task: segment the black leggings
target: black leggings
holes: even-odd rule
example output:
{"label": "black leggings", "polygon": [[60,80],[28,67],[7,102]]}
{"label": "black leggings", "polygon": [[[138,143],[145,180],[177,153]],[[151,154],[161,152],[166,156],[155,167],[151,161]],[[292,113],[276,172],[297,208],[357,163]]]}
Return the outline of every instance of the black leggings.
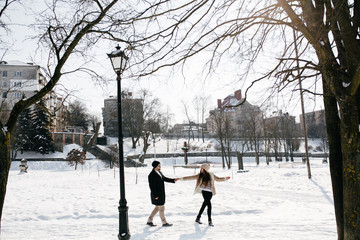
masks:
{"label": "black leggings", "polygon": [[202,191],[202,195],[204,199],[204,201],[202,205],[198,214],[197,218],[200,219],[201,216],[206,206],[207,206],[207,210],[208,220],[211,221],[211,209],[212,211],[211,199],[213,195],[212,192],[206,191]]}

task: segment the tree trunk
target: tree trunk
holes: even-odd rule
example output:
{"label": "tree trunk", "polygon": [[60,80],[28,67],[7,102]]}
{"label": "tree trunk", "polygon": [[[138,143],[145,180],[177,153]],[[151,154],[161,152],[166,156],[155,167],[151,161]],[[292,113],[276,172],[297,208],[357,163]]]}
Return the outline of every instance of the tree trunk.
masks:
{"label": "tree trunk", "polygon": [[222,167],[225,168],[225,157],[226,153],[225,152],[225,148],[222,137],[220,135],[219,140],[221,151],[222,163]]}
{"label": "tree trunk", "polygon": [[131,137],[132,143],[132,148],[135,149],[136,149],[136,142],[134,137],[133,136]]}
{"label": "tree trunk", "polygon": [[231,161],[231,150],[228,150],[227,155],[227,168],[230,169],[231,167],[232,162]]}
{"label": "tree trunk", "polygon": [[270,153],[270,139],[268,138],[269,139],[265,139],[264,143],[265,147],[266,163],[268,166],[271,160]]}
{"label": "tree trunk", "polygon": [[222,150],[222,168],[225,168],[225,156],[226,154],[224,150],[222,148],[221,152]]}
{"label": "tree trunk", "polygon": [[288,143],[285,139],[284,141],[284,145],[283,143],[284,147],[284,149],[285,161],[288,162],[289,160],[289,152],[287,151],[289,151],[288,147]]}
{"label": "tree trunk", "polygon": [[143,153],[140,157],[139,160],[142,164],[143,162],[144,164],[145,156],[150,145],[148,142],[148,137],[143,137],[144,143],[143,149]]}
{"label": "tree trunk", "polygon": [[96,126],[95,130],[93,134],[89,140],[83,144],[83,152],[86,156],[87,151],[96,143],[96,140],[98,135],[99,129],[100,131],[101,122],[100,122],[96,124]]}
{"label": "tree trunk", "polygon": [[360,235],[360,164],[359,141],[359,126],[358,113],[355,96],[341,98],[338,102],[340,109],[341,122],[340,126],[341,132],[341,143],[343,162],[343,189],[344,219],[344,239],[357,239]]}
{"label": "tree trunk", "polygon": [[293,143],[294,145],[293,139],[290,144],[289,150],[290,152],[290,161],[293,162],[294,162],[294,153],[293,155],[294,150]]}
{"label": "tree trunk", "polygon": [[229,139],[226,144],[226,164],[228,169],[232,168],[231,167],[231,152],[230,139]]}
{"label": "tree trunk", "polygon": [[9,132],[6,136],[3,132],[0,135],[0,231],[1,229],[1,225],[2,213],[5,200],[6,190],[9,172],[11,164],[10,151],[10,136]]}
{"label": "tree trunk", "polygon": [[239,152],[237,152],[238,167],[238,170],[243,170],[244,169],[243,162],[243,155]]}
{"label": "tree trunk", "polygon": [[274,150],[275,161],[278,161],[279,160],[278,156],[277,145],[275,145]]}
{"label": "tree trunk", "polygon": [[203,127],[201,131],[202,133],[201,132],[202,136],[202,140],[204,144],[205,141],[205,137]]}
{"label": "tree trunk", "polygon": [[258,167],[260,162],[259,159],[259,154],[257,150],[255,148],[255,158],[256,164]]}
{"label": "tree trunk", "polygon": [[145,154],[141,155],[139,158],[139,162],[144,163],[145,158]]}
{"label": "tree trunk", "polygon": [[331,94],[330,90],[326,87],[326,83],[327,82],[323,81],[324,96],[323,100],[324,100],[325,113],[327,133],[329,145],[329,162],[331,175],[333,195],[334,201],[336,221],[337,226],[338,238],[340,240],[344,239],[344,216],[343,209],[344,211],[343,201],[343,188],[342,155],[341,144],[340,123],[340,119],[338,113],[337,101]]}

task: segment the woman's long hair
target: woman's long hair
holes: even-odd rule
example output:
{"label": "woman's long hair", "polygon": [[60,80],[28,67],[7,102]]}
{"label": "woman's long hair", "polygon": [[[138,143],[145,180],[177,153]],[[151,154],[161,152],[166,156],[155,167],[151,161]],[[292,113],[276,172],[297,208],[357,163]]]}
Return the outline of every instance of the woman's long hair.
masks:
{"label": "woman's long hair", "polygon": [[210,174],[204,169],[202,172],[201,170],[199,175],[198,182],[199,184],[200,182],[206,187],[207,187],[211,179],[210,176]]}

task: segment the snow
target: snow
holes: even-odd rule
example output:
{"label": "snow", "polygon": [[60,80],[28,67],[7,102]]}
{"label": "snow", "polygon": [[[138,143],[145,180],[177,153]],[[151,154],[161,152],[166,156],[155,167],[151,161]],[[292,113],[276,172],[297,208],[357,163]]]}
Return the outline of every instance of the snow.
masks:
{"label": "snow", "polygon": [[[41,159],[45,158],[50,159],[66,159],[68,152],[69,152],[73,149],[82,149],[79,145],[75,144],[69,144],[64,146],[63,152],[57,152],[46,154],[43,155],[43,154],[35,152],[24,152],[23,154],[20,152],[17,153],[17,159],[24,159],[22,158],[31,159]],[[96,157],[95,156],[88,152],[86,154],[86,159],[93,159]]]}
{"label": "snow", "polygon": [[[188,142],[188,147],[190,148],[190,152],[196,152],[200,151],[205,152],[205,151],[212,152],[219,148],[219,142],[215,139],[211,138],[207,139],[203,142],[202,140],[197,138],[193,139],[180,138],[178,139],[156,139],[156,143],[154,145],[153,140],[149,140],[150,145],[147,151],[148,154],[164,153],[168,153],[168,151],[174,153],[183,153],[182,147],[184,146],[184,141]],[[140,145],[137,145],[136,149],[132,149],[132,143],[130,138],[124,138],[124,155],[130,155],[141,154],[143,145],[140,142]],[[308,146],[310,154],[315,154],[324,153],[317,150],[319,148],[323,148],[323,143],[321,139],[316,139],[308,138]],[[118,145],[118,139],[108,137],[107,142],[108,145]],[[234,149],[241,149],[241,143],[237,141],[232,141],[232,145]],[[299,150],[294,152],[305,152],[305,146],[304,141],[301,140]]]}
{"label": "snow", "polygon": [[[206,224],[198,225],[194,221],[202,202],[202,195],[193,193],[196,181],[179,181],[174,184],[166,182],[166,197],[165,212],[168,222],[173,223],[172,227],[162,227],[158,214],[154,219],[155,227],[148,227],[145,222],[153,208],[151,204],[147,177],[151,170],[152,159],[146,159],[147,168],[125,168],[126,196],[131,239],[144,240],[157,239],[161,240],[176,239],[182,240],[193,239],[223,239],[312,240],[326,240],[337,239],[331,183],[328,164],[323,164],[320,158],[310,158],[312,178],[308,180],[306,164],[297,164],[280,167],[278,162],[272,162],[267,166],[263,158],[257,167],[253,158],[244,158],[245,173],[236,173],[237,167],[235,163],[232,169],[223,169],[220,164],[221,158],[208,158],[213,172],[218,176],[231,176],[228,182],[215,182],[217,193],[212,199],[212,216],[215,227],[210,227]],[[76,171],[64,161],[29,161],[28,173],[19,173],[19,162],[12,162],[2,220],[1,239],[12,240],[31,239],[42,240],[117,239],[118,230],[119,174],[118,169],[106,169],[100,160],[89,160]],[[174,168],[173,165],[183,165],[183,157],[177,158],[158,159],[162,164],[162,172],[168,177],[179,177],[191,175],[198,172],[198,169],[178,167]],[[205,159],[192,157],[188,159],[190,164]],[[161,143],[157,143],[157,152],[161,152]],[[207,219],[205,211],[201,220],[205,223]],[[132,151],[126,148],[126,152]]]}
{"label": "snow", "polygon": [[31,64],[30,64],[16,60],[11,60],[6,63],[9,65],[16,65],[23,66],[26,65],[24,66],[29,65],[33,65]]}
{"label": "snow", "polygon": [[350,83],[342,82],[343,87],[346,88],[350,86],[351,85],[351,81]]}

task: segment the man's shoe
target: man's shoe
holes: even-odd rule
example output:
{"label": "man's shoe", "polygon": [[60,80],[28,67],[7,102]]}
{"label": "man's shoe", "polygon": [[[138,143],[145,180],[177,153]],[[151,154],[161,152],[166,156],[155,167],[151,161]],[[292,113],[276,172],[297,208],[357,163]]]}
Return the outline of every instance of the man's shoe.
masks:
{"label": "man's shoe", "polygon": [[166,223],[161,226],[165,227],[169,227],[173,225],[174,224]]}
{"label": "man's shoe", "polygon": [[146,223],[147,225],[152,227],[156,226],[158,226],[152,223],[154,222],[148,222]]}
{"label": "man's shoe", "polygon": [[208,224],[209,226],[214,227],[214,226],[211,220],[210,222],[209,220]]}
{"label": "man's shoe", "polygon": [[201,224],[203,223],[201,222],[200,219],[197,218],[195,221],[196,223]]}

